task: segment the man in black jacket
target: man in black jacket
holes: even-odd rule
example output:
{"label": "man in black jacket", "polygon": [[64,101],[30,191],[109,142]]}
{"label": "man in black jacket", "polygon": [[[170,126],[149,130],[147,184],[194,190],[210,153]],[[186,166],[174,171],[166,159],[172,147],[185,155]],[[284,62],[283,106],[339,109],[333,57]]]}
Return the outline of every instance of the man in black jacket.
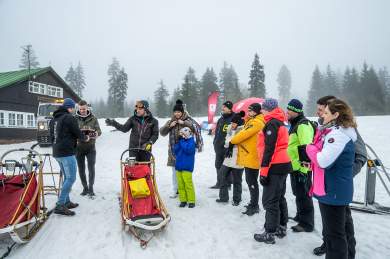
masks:
{"label": "man in black jacket", "polygon": [[62,106],[59,107],[53,114],[53,118],[50,123],[50,134],[53,145],[53,156],[59,164],[64,180],[59,198],[53,213],[69,216],[75,215],[75,212],[70,210],[78,206],[78,204],[71,202],[69,196],[72,186],[76,179],[77,165],[75,156],[77,143],[77,140],[87,142],[89,141],[89,136],[84,135],[80,130],[76,119],[72,114],[75,107],[75,103],[71,98],[66,98]]}
{"label": "man in black jacket", "polygon": [[121,131],[125,133],[131,130],[129,144],[129,149],[135,148],[140,150],[130,150],[129,155],[136,157],[137,161],[150,161],[150,154],[153,144],[157,141],[159,134],[159,129],[158,120],[154,118],[152,114],[149,110],[149,104],[146,100],[136,101],[135,111],[133,116],[129,118],[125,124],[121,124],[117,122],[113,119],[106,119],[105,123],[109,126],[112,126]]}
{"label": "man in black jacket", "polygon": [[232,101],[226,101],[222,106],[222,116],[218,119],[215,132],[215,136],[213,142],[215,153],[216,154],[215,161],[215,166],[217,174],[217,183],[213,186],[209,188],[213,189],[219,189],[221,184],[221,180],[220,169],[224,160],[225,156],[225,149],[224,147],[227,130],[228,127],[234,114],[232,111],[233,105]]}

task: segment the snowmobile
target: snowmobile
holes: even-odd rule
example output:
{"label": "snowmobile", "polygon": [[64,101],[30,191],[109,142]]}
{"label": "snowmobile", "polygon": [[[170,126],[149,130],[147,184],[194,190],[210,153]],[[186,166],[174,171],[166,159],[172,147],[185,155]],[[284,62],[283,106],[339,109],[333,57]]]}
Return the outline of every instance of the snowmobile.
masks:
{"label": "snowmobile", "polygon": [[[155,173],[155,160],[153,154],[142,149],[133,148],[125,150],[122,154],[120,159],[121,175],[121,197],[119,198],[120,204],[122,225],[125,231],[128,231],[139,241],[142,248],[146,248],[147,244],[154,236],[157,231],[161,230],[170,222],[171,218],[159,194],[156,182]],[[150,161],[137,161],[135,156],[126,156],[132,152],[146,152],[150,157]]]}
{"label": "snowmobile", "polygon": [[[28,149],[22,148],[9,150],[2,155],[0,161],[0,234],[9,234],[14,243],[8,249],[4,257],[10,253],[12,248],[17,244],[27,243],[37,232],[49,217],[52,210],[48,210],[45,203],[45,195],[50,194],[59,195],[60,190],[61,178],[60,173],[54,172],[51,163],[50,154],[43,154],[39,153],[33,149],[37,144]],[[48,179],[51,177],[53,181],[51,185],[44,185],[44,178]],[[50,167],[50,171],[44,171],[46,160]],[[14,159],[17,157],[22,157],[19,159]]]}

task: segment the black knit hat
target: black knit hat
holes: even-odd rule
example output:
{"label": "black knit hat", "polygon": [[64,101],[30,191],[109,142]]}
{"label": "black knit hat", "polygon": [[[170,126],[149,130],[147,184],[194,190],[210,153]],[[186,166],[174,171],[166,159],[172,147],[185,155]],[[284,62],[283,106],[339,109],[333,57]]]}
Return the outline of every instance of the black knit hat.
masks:
{"label": "black knit hat", "polygon": [[228,109],[232,110],[233,106],[233,103],[231,101],[227,101],[222,104],[228,108]]}
{"label": "black knit hat", "polygon": [[173,112],[178,111],[184,113],[184,108],[182,100],[178,99],[176,102],[176,103],[173,109]]}
{"label": "black knit hat", "polygon": [[296,99],[291,99],[287,106],[288,111],[289,110],[297,113],[302,113],[303,111],[303,105],[300,101]]}
{"label": "black knit hat", "polygon": [[248,110],[251,110],[258,114],[262,113],[261,112],[261,104],[259,103],[253,103],[249,105]]}
{"label": "black knit hat", "polygon": [[245,112],[243,111],[238,112],[240,113],[235,113],[232,118],[231,121],[233,123],[235,123],[239,125],[240,126],[244,124],[244,122],[243,117],[245,116]]}

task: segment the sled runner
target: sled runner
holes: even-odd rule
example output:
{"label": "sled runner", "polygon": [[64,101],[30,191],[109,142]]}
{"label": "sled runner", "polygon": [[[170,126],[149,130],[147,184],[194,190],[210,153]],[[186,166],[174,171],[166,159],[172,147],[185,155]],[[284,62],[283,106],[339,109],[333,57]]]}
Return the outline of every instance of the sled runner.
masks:
{"label": "sled runner", "polygon": [[[19,244],[28,242],[39,229],[48,217],[49,212],[45,206],[43,176],[43,167],[44,163],[43,156],[35,150],[22,148],[20,149],[13,149],[5,152],[0,159],[0,234],[9,234],[14,241]],[[26,156],[21,158],[20,161],[6,158],[14,158],[18,154],[27,152]],[[49,187],[53,190],[56,189],[58,194],[58,188]]]}
{"label": "sled runner", "polygon": [[[126,228],[140,241],[141,247],[145,248],[150,240],[153,238],[155,232],[165,227],[170,222],[170,216],[166,209],[158,192],[155,176],[155,164],[153,155],[149,152],[139,149],[127,149],[122,153],[120,162],[121,168],[121,195],[120,200],[122,224]],[[127,156],[125,159],[125,155],[132,152],[145,152],[151,159],[145,162],[137,161],[135,156]],[[148,238],[145,236],[149,234]]]}
{"label": "sled runner", "polygon": [[375,190],[377,175],[380,180],[390,199],[390,176],[382,162],[378,156],[375,152],[370,146],[366,144],[368,152],[368,159],[366,165],[366,177],[364,201],[365,202],[353,201],[350,207],[354,210],[371,213],[380,214],[390,214],[390,207],[381,206],[381,205],[375,202]]}

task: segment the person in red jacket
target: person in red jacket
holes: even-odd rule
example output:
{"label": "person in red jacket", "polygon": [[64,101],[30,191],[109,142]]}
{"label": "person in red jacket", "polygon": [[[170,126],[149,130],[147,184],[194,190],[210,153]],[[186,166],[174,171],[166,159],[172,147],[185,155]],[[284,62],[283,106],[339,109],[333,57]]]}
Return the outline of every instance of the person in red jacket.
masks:
{"label": "person in red jacket", "polygon": [[258,153],[263,155],[259,158],[261,162],[260,177],[260,182],[263,187],[262,203],[266,212],[265,217],[264,232],[260,234],[255,234],[254,239],[259,242],[263,242],[269,244],[275,244],[275,236],[281,238],[285,236],[286,232],[288,217],[288,212],[287,203],[285,198],[286,186],[286,179],[288,174],[292,172],[292,167],[290,159],[287,152],[289,137],[288,131],[285,125],[287,119],[282,109],[278,105],[277,100],[270,98],[266,98],[262,105],[262,111],[266,123],[264,129],[258,134]]}

